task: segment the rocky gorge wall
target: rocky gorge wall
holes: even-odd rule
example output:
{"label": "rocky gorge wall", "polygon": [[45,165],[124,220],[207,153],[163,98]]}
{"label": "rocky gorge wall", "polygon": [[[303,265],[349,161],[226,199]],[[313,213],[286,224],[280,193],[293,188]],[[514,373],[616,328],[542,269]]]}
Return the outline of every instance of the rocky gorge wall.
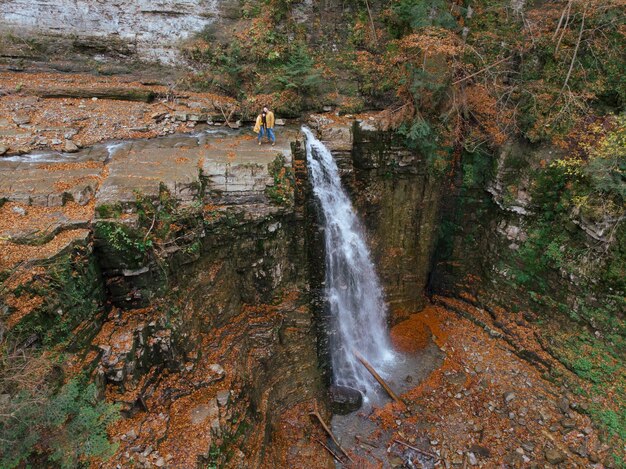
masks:
{"label": "rocky gorge wall", "polygon": [[239,6],[237,2],[214,0],[119,0],[102,2],[94,0],[71,1],[67,0],[50,0],[40,1],[8,0],[0,3],[0,31],[13,33],[20,36],[30,34],[73,37],[78,42],[83,41],[85,47],[93,49],[95,53],[111,48],[124,55],[144,60],[165,63],[176,63],[179,59],[177,47],[179,42],[190,37],[210,24],[226,21],[230,18],[239,16]]}
{"label": "rocky gorge wall", "polygon": [[373,121],[354,122],[349,120],[343,123],[332,122],[326,117],[314,118],[311,123],[321,136],[321,140],[332,150],[342,174],[342,179],[365,226],[377,271],[381,279],[390,311],[390,322],[394,324],[421,310],[425,304],[435,240],[437,235],[439,206],[442,185],[441,180],[430,172],[425,158],[414,151],[408,150],[399,136],[392,132],[378,130]]}
{"label": "rocky gorge wall", "polygon": [[[296,130],[285,130],[277,147],[258,147],[252,138],[226,133],[136,141],[110,152],[106,147],[85,149],[74,163],[31,164],[20,158],[2,161],[13,182],[37,179],[42,197],[18,193],[8,185],[0,211],[29,219],[39,216],[54,224],[4,227],[2,318],[27,343],[61,347],[72,352],[71,369],[87,369],[108,401],[121,403],[124,417],[111,432],[111,439],[120,445],[109,465],[223,465],[227,467],[329,467],[332,460],[314,444],[322,431],[309,423],[309,412],[315,409],[328,416],[325,387],[330,381],[325,314],[323,235],[307,175],[306,158]],[[587,231],[598,232],[591,224],[566,224],[555,238],[535,211],[542,192],[535,187],[537,151],[549,156],[550,148],[507,147],[497,156],[464,154],[450,180],[432,173],[422,155],[407,150],[394,133],[379,131],[373,121],[313,115],[310,124],[335,155],[346,187],[363,222],[390,308],[392,324],[421,309],[429,300],[440,303],[484,328],[493,337],[504,338],[518,356],[533,363],[548,376],[558,360],[580,375],[619,389],[620,382],[604,381],[620,364],[586,361],[586,356],[617,357],[622,337],[619,321],[608,322],[601,311],[614,311],[616,281],[589,283],[584,270],[573,272],[563,255],[559,271],[530,249],[537,240],[559,241],[551,256],[565,251],[573,240],[585,247],[589,258],[601,257],[603,250],[590,241]],[[28,277],[6,252],[25,249],[32,251],[37,269]],[[610,254],[608,265],[619,256]]]}
{"label": "rocky gorge wall", "polygon": [[[97,383],[101,397],[120,404],[124,418],[110,430],[111,441],[120,444],[109,465],[194,467],[211,464],[235,467],[285,467],[306,461],[309,467],[328,467],[328,457],[312,446],[318,429],[310,426],[308,412],[316,408],[324,415],[327,405],[317,356],[315,314],[309,294],[308,257],[304,220],[289,201],[292,184],[289,144],[292,134],[284,130],[285,145],[261,148],[242,136],[221,133],[216,137],[180,136],[164,139],[133,141],[115,149],[115,156],[89,148],[77,156],[78,162],[57,161],[43,165],[26,160],[2,162],[20,176],[37,175],[43,192],[61,191],[60,196],[36,198],[25,204],[13,189],[3,194],[3,212],[21,214],[21,226],[4,229],[2,324],[25,345],[40,344],[70,353],[71,369],[85,372]],[[68,174],[90,168],[94,177],[79,177],[68,184],[55,183],[61,168]],[[43,230],[37,223],[55,220]],[[21,264],[18,255],[31,257]],[[74,193],[72,183],[81,187]]]}

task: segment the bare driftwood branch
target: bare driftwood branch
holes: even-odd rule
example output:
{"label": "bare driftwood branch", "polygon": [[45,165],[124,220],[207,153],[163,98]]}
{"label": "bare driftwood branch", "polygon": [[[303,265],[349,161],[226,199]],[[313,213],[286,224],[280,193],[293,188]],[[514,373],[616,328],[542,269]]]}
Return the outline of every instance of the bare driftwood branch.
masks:
{"label": "bare driftwood branch", "polygon": [[374,23],[371,11],[368,0],[365,0],[365,2],[367,9],[370,21],[370,23],[372,31],[374,43],[376,45],[378,45],[377,34]]}
{"label": "bare driftwood branch", "polygon": [[552,40],[555,40],[559,32],[564,19],[565,19],[567,14],[567,21],[569,21],[569,14],[573,0],[569,0],[567,4],[564,9],[563,9],[558,23],[553,35]]}
{"label": "bare driftwood branch", "polygon": [[493,63],[477,71],[472,74],[458,80],[457,80],[451,84],[455,85],[458,84],[467,80],[494,67],[495,66],[511,58],[511,56],[508,56]]}
{"label": "bare driftwood branch", "polygon": [[584,29],[586,14],[586,8],[583,13],[581,24],[577,41],[573,54],[569,69],[561,91],[561,95],[566,88],[573,69],[576,60]]}
{"label": "bare driftwood branch", "polygon": [[375,370],[372,366],[357,350],[353,350],[353,352],[356,357],[370,373],[376,380],[385,390],[390,397],[396,402],[404,406],[404,403],[395,393],[383,379]]}
{"label": "bare driftwood branch", "polygon": [[315,416],[338,449],[352,462],[354,463],[354,461],[346,451],[340,444],[317,410],[317,409],[309,414]]}
{"label": "bare driftwood branch", "polygon": [[355,435],[355,439],[359,442],[364,444],[373,448],[378,448],[378,445],[370,441],[365,439],[359,435]]}
{"label": "bare driftwood branch", "polygon": [[[563,16],[564,14],[566,19],[565,23],[561,29],[561,31],[555,50],[554,55],[556,56],[560,47],[562,41],[568,27],[570,19],[571,5],[572,7],[573,0],[569,0],[567,5],[563,12]],[[554,36],[555,38],[558,31],[558,27],[555,32]]]}
{"label": "bare driftwood branch", "polygon": [[315,440],[322,446],[332,455],[334,459],[341,463],[342,461],[340,458],[333,450],[320,440],[318,439]]}
{"label": "bare driftwood branch", "polygon": [[397,439],[393,439],[394,442],[413,450],[425,456],[432,458],[436,460],[437,460],[441,459],[436,455],[427,451],[422,450],[416,447]]}

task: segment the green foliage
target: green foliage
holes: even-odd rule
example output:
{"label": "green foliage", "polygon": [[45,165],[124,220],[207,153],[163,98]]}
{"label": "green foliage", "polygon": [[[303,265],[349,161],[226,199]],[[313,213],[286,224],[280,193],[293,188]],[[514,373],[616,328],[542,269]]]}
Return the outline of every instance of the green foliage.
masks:
{"label": "green foliage", "polygon": [[449,157],[451,149],[447,149],[439,143],[437,134],[425,119],[416,119],[409,123],[404,123],[399,126],[398,133],[406,139],[406,143],[409,148],[416,150],[426,157],[428,164],[428,168],[431,173],[439,176],[444,175],[449,168]]}
{"label": "green foliage", "polygon": [[107,246],[126,258],[130,262],[135,264],[143,260],[148,251],[152,248],[152,241],[148,239],[142,239],[141,234],[118,222],[98,222],[95,227],[96,237],[101,239]]}
{"label": "green foliage", "polygon": [[488,153],[478,150],[471,153],[467,152],[463,152],[463,162],[462,166],[463,170],[463,187],[467,189],[470,188],[479,188],[486,187],[487,183],[491,180],[494,170],[494,158],[490,155]]}
{"label": "green foliage", "polygon": [[0,433],[3,437],[0,441],[0,466],[7,468],[17,467],[34,457],[39,461],[43,460],[62,468],[74,468],[93,457],[106,459],[112,456],[117,446],[109,441],[106,431],[108,426],[119,418],[119,407],[97,399],[95,384],[86,385],[76,378],[63,385],[55,394],[45,396],[36,403],[30,401],[29,391],[25,390],[10,397],[12,414],[0,420]]}
{"label": "green foliage", "polygon": [[28,293],[42,297],[44,301],[42,305],[33,312],[21,320],[12,330],[12,334],[19,337],[27,337],[35,333],[41,339],[45,345],[52,345],[60,343],[71,337],[71,332],[83,321],[96,318],[101,307],[104,295],[99,278],[99,272],[94,258],[85,256],[80,252],[58,258],[55,262],[48,267],[44,276],[23,287]]}
{"label": "green foliage", "polygon": [[104,204],[96,206],[96,211],[100,218],[119,218],[122,213],[122,208],[119,203],[114,205]]}
{"label": "green foliage", "polygon": [[160,184],[159,190],[159,194],[156,200],[143,196],[139,191],[135,191],[137,213],[140,225],[147,231],[151,229],[155,230],[154,235],[159,239],[166,239],[170,232],[173,224],[179,215],[177,209],[177,201],[171,194],[164,184]]}
{"label": "green foliage", "polygon": [[310,95],[319,91],[322,81],[320,74],[314,67],[315,61],[308,53],[306,46],[302,43],[297,43],[291,50],[288,58],[277,79],[284,89],[293,89],[299,94]]}
{"label": "green foliage", "polygon": [[622,205],[626,202],[626,114],[622,114],[616,118],[615,128],[604,136],[598,144],[591,152],[591,156],[587,165],[583,167],[583,173],[587,177],[592,188],[598,192],[615,196],[616,202]]}
{"label": "green foliage", "polygon": [[399,133],[406,138],[408,146],[411,148],[420,150],[423,153],[427,155],[436,151],[437,147],[434,134],[432,129],[428,122],[422,119],[415,119],[410,125],[403,123],[399,128]]}
{"label": "green foliage", "polygon": [[593,419],[599,421],[610,435],[611,436],[617,436],[626,442],[626,408],[623,408],[619,413],[613,410],[607,409],[601,409],[594,407],[590,412]]}
{"label": "green foliage", "polygon": [[392,4],[392,11],[394,15],[390,22],[389,26],[390,30],[395,37],[399,37],[412,31],[416,31],[429,26],[436,26],[451,29],[456,28],[457,24],[454,18],[450,13],[450,8],[445,0],[401,0]]}
{"label": "green foliage", "polygon": [[294,197],[294,190],[295,182],[292,168],[285,165],[286,161],[284,155],[278,154],[274,160],[268,164],[268,168],[269,174],[273,177],[274,183],[266,189],[266,193],[271,200],[278,205],[287,206],[293,205]]}
{"label": "green foliage", "polygon": [[75,378],[61,388],[60,392],[53,398],[47,410],[48,425],[62,430],[49,444],[52,453],[50,459],[65,468],[75,467],[79,461],[95,456],[105,458],[111,457],[115,451],[117,445],[110,444],[106,431],[107,427],[119,418],[119,407],[97,399],[96,388],[93,383],[86,386],[80,384]]}

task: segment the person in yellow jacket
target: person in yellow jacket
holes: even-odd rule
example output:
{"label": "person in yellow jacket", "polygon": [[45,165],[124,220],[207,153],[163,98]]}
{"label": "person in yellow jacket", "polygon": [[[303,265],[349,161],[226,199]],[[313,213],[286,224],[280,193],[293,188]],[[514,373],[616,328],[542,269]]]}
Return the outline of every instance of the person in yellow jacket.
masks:
{"label": "person in yellow jacket", "polygon": [[262,113],[258,115],[255,123],[254,132],[258,134],[258,144],[261,145],[263,136],[267,136],[265,137],[272,142],[272,146],[275,145],[276,139],[274,133],[275,118],[273,112],[269,110],[267,106],[263,107]]}

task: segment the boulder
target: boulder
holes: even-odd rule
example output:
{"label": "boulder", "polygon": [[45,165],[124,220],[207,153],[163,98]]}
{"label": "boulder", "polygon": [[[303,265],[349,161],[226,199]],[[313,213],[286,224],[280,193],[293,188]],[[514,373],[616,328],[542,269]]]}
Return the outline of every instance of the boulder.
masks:
{"label": "boulder", "polygon": [[26,113],[19,113],[15,115],[14,115],[12,119],[15,124],[18,125],[22,125],[29,124],[30,122],[30,116]]}
{"label": "boulder", "polygon": [[198,425],[202,424],[207,420],[211,421],[219,418],[219,410],[217,400],[212,399],[206,404],[202,404],[195,407],[191,410],[190,414],[190,418],[192,425]]}
{"label": "boulder", "polygon": [[66,140],[63,151],[67,153],[73,153],[78,152],[79,148],[74,142],[70,140]]}
{"label": "boulder", "polygon": [[551,464],[556,465],[561,463],[565,461],[566,458],[564,454],[560,451],[556,449],[552,448],[547,448],[545,451],[545,457],[547,461]]}
{"label": "boulder", "polygon": [[363,401],[363,397],[360,391],[352,388],[343,386],[331,385],[329,389],[329,395],[331,403],[331,409],[333,413],[341,415],[348,414],[357,410],[362,406]]}

